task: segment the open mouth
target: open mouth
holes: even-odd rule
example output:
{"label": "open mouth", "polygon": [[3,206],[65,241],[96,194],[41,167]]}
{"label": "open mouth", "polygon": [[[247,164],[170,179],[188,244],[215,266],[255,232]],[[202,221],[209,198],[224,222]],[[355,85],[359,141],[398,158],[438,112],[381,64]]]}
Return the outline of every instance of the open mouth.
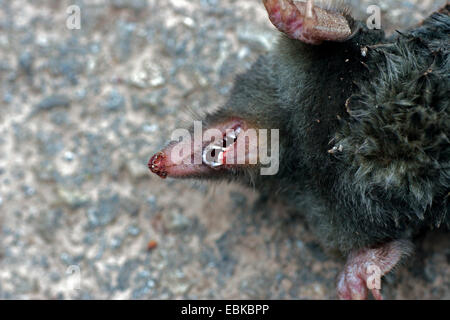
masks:
{"label": "open mouth", "polygon": [[203,164],[204,164],[212,168],[219,168],[227,163],[227,155],[230,151],[235,149],[234,147],[236,144],[238,137],[242,130],[241,125],[239,124],[232,128],[227,129],[225,134],[223,135],[223,139],[217,144],[211,144],[207,146],[203,149],[202,158]]}
{"label": "open mouth", "polygon": [[[222,169],[227,169],[245,162],[249,149],[248,144],[244,141],[242,145],[239,138],[247,129],[247,124],[243,121],[239,119],[231,119],[227,122],[217,124],[201,132],[202,141],[198,142],[191,138],[185,139],[179,142],[172,142],[164,149],[153,156],[149,161],[148,166],[151,171],[162,178],[171,177],[179,178],[200,177],[204,175],[213,175]],[[214,130],[214,134],[207,135],[210,130]],[[237,150],[242,148],[241,152]]]}

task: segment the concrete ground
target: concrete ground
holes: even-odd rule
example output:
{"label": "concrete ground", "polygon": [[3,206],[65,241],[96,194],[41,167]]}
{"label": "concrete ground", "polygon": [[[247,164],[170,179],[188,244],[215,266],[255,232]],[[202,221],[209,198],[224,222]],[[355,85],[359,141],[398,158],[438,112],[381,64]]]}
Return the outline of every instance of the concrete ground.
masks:
{"label": "concrete ground", "polygon": [[[233,77],[250,66],[257,56],[270,48],[277,34],[268,20],[262,4],[257,0],[97,0],[93,1],[41,0],[0,0],[0,299],[157,299],[178,298],[201,299],[335,299],[334,280],[344,263],[341,258],[325,252],[302,219],[274,201],[266,209],[255,206],[257,193],[234,185],[162,180],[150,173],[146,166],[149,157],[168,140],[172,131],[186,123],[190,113],[210,110],[220,105],[230,90]],[[416,255],[383,282],[386,298],[405,299],[450,299],[450,240],[447,234],[433,233],[417,239]],[[390,32],[411,27],[445,3],[441,0],[353,1],[356,16],[367,17],[366,6],[376,3],[382,8],[384,27]],[[75,3],[81,10],[81,30],[68,30],[66,8]]]}

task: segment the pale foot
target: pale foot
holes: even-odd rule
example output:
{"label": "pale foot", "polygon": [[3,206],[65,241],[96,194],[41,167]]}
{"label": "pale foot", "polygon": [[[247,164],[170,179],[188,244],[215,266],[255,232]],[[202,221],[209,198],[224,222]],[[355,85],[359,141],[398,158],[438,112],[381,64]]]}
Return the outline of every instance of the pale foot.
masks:
{"label": "pale foot", "polygon": [[354,251],[349,256],[343,271],[338,275],[337,292],[339,299],[350,300],[363,300],[368,298],[368,292],[370,291],[375,299],[382,300],[381,289],[381,278],[396,266],[401,259],[412,252],[412,243],[406,240],[397,240],[376,247]]}

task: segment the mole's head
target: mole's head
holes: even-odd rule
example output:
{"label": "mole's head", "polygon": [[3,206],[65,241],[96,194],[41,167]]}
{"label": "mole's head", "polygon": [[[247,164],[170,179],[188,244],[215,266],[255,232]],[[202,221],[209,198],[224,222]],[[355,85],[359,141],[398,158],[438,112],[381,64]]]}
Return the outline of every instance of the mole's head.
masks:
{"label": "mole's head", "polygon": [[[230,99],[221,109],[195,124],[188,130],[176,130],[172,136],[172,142],[165,148],[153,156],[148,164],[150,170],[162,178],[171,177],[180,178],[253,177],[257,175],[276,175],[279,170],[280,159],[283,159],[283,167],[289,166],[287,157],[282,156],[288,148],[293,155],[292,146],[297,134],[288,128],[292,126],[292,109],[298,112],[301,108],[294,103],[295,108],[280,108],[280,85],[290,79],[287,87],[302,86],[295,77],[298,72],[293,68],[286,67],[287,71],[283,73],[278,67],[274,67],[274,61],[268,56],[260,58],[246,74],[237,77]],[[269,18],[276,27],[294,41],[300,41],[309,45],[317,45],[324,41],[344,41],[352,36],[352,22],[346,10],[316,8],[312,0],[305,2],[296,2],[288,0],[265,0],[263,2],[268,12]],[[278,66],[284,61],[277,61]]]}
{"label": "mole's head", "polygon": [[254,172],[273,176],[278,170],[280,136],[278,126],[274,123],[270,125],[262,125],[256,114],[251,115],[247,112],[240,112],[232,107],[226,108],[207,116],[205,120],[195,122],[189,130],[181,129],[175,130],[172,136],[172,141],[166,147],[151,158],[148,164],[150,170],[162,178],[170,177],[177,178],[225,178],[230,179],[245,176]]}

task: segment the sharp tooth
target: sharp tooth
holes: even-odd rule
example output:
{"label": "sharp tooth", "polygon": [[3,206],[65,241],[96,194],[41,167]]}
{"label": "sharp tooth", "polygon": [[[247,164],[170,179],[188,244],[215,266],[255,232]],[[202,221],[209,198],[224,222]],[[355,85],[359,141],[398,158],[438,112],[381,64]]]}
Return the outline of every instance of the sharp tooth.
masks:
{"label": "sharp tooth", "polygon": [[[209,146],[205,148],[203,153],[202,156],[203,163],[211,167],[218,167],[223,165],[223,148],[222,147],[213,145],[214,146]],[[217,155],[213,158],[211,154],[212,150],[220,150]],[[217,162],[215,161],[216,159],[217,157]],[[207,158],[211,158],[211,160],[209,159]]]}
{"label": "sharp tooth", "polygon": [[234,143],[237,138],[238,134],[240,133],[241,129],[240,127],[237,127],[236,130],[229,130],[229,132],[227,132],[227,134],[225,138],[226,144],[227,149],[230,145]]}

